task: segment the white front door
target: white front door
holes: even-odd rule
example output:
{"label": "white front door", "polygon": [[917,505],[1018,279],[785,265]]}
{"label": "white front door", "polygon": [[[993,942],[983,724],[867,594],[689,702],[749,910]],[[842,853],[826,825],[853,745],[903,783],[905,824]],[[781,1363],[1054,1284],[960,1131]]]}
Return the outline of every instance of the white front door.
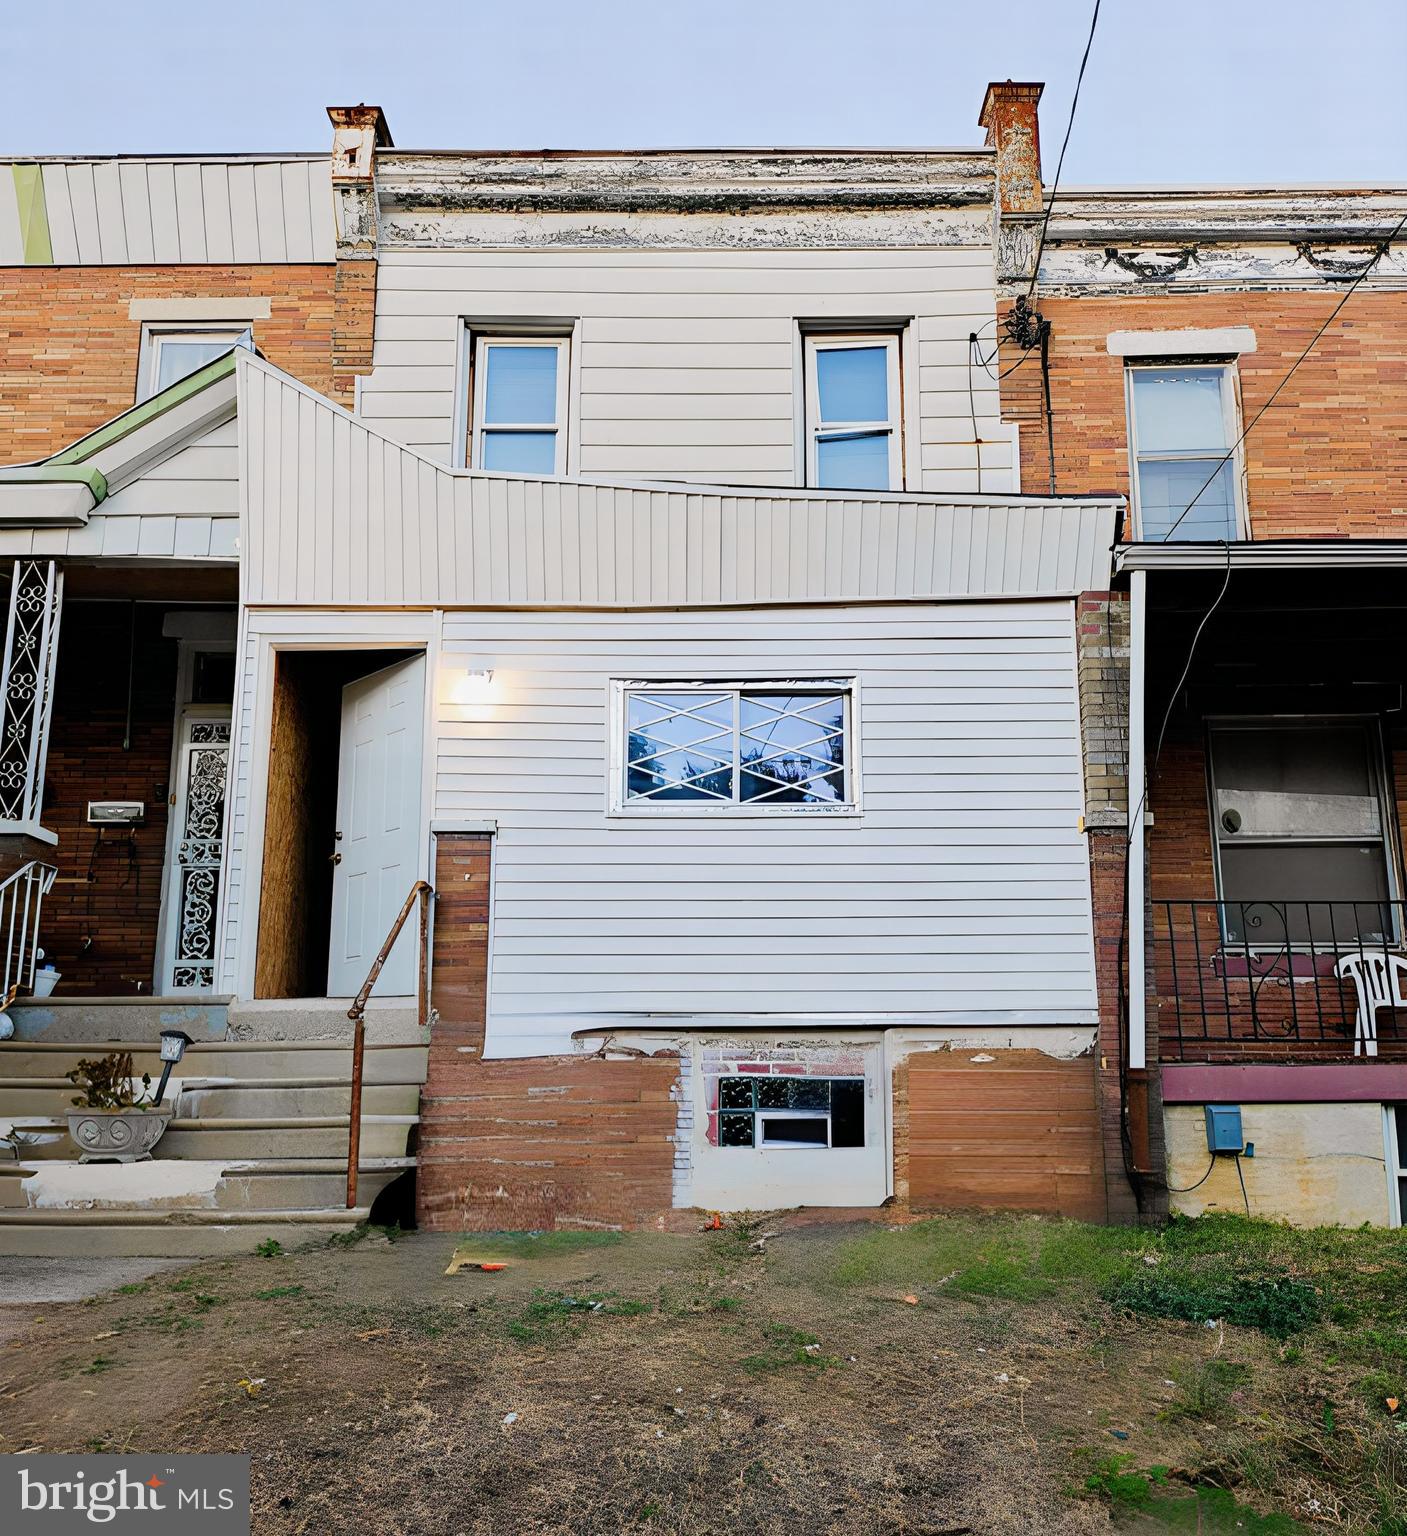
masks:
{"label": "white front door", "polygon": [[188,710],[180,717],[175,764],[175,791],[171,804],[162,916],[161,970],[157,988],[164,993],[213,991],[216,971],[217,901],[223,853],[223,836],[230,747],[229,709],[213,707]]}
{"label": "white front door", "polygon": [[[419,875],[420,820],[425,656],[421,654],[348,684],[342,690],[341,730],[328,989],[329,996],[352,996],[359,990],[404,900]],[[375,991],[380,996],[411,995],[415,990],[417,923],[409,920],[383,969]]]}

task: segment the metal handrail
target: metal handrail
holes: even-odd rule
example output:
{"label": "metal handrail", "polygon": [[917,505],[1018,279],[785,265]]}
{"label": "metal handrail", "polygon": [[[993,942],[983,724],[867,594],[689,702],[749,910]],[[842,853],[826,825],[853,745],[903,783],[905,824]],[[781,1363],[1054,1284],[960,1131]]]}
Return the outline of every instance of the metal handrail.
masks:
{"label": "metal handrail", "polygon": [[56,867],[38,860],[29,860],[0,882],[0,943],[3,947],[3,962],[0,968],[0,994],[11,1000],[20,987],[32,987],[38,951],[39,924],[43,899],[50,891],[57,875]]}
{"label": "metal handrail", "polygon": [[347,1176],[346,1209],[354,1209],[356,1204],[361,1131],[361,1111],[365,1033],[365,1010],[373,989],[414,905],[419,902],[419,934],[417,996],[417,1020],[422,1030],[427,1026],[429,1011],[429,903],[434,889],[426,880],[418,880],[410,890],[348,1012],[355,1026],[353,1047]]}

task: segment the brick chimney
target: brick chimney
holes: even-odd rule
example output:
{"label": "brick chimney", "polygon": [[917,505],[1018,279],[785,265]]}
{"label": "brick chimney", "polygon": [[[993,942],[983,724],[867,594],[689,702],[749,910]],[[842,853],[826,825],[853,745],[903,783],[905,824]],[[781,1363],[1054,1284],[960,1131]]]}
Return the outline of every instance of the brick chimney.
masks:
{"label": "brick chimney", "polygon": [[336,266],[332,336],[332,382],[334,398],[350,409],[355,402],[355,378],[371,371],[378,263],[377,258],[378,210],[375,177],[376,150],[391,147],[393,142],[381,107],[362,104],[351,107],[331,107],[326,110],[334,128],[331,171],[336,227]]}
{"label": "brick chimney", "polygon": [[1038,104],[1044,89],[1043,83],[1009,81],[989,83],[979,117],[979,126],[986,130],[986,144],[996,150],[997,180],[1000,210],[1004,214],[1041,212],[1043,208],[1038,116]]}

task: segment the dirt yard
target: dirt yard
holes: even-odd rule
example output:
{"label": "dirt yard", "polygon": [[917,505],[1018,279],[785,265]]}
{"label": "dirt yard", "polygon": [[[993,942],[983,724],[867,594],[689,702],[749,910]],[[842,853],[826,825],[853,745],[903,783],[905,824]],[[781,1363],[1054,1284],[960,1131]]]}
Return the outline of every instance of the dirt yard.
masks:
{"label": "dirt yard", "polygon": [[[950,1218],[902,1227],[747,1220],[698,1236],[583,1234],[467,1239],[409,1234],[169,1269],[89,1301],[3,1308],[3,1450],[246,1450],[252,1454],[256,1533],[720,1533],[1063,1533],[1197,1531],[1269,1536],[1304,1530],[1407,1533],[1407,1368],[1407,1263],[1400,1233],[1298,1234],[1246,1222],[1177,1223],[1165,1232],[1112,1231],[1032,1218]],[[458,1243],[508,1268],[443,1273]]]}

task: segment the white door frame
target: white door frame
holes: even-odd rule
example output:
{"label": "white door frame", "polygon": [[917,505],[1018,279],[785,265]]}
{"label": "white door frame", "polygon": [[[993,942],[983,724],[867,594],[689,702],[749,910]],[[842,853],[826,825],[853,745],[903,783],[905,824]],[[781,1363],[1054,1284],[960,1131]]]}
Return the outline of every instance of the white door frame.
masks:
{"label": "white door frame", "polygon": [[430,869],[430,822],[434,815],[435,719],[443,611],[439,610],[359,610],[247,609],[242,612],[232,737],[232,784],[227,799],[227,834],[220,895],[223,964],[217,985],[240,999],[252,999],[257,958],[258,898],[262,874],[275,663],[279,651],[386,650],[424,651],[428,659],[424,706],[425,740],[419,845],[420,877],[426,878]]}

